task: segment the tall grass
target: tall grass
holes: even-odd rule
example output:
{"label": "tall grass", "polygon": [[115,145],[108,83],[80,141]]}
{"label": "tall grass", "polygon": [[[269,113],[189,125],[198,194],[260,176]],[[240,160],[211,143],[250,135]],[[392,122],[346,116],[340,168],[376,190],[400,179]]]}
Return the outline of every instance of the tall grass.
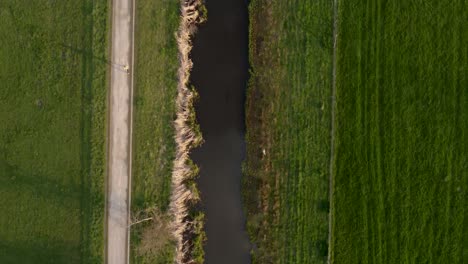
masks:
{"label": "tall grass", "polygon": [[195,34],[198,24],[204,21],[203,10],[203,5],[201,0],[181,0],[181,19],[177,36],[180,66],[178,72],[178,80],[176,110],[177,116],[174,124],[175,130],[176,151],[172,176],[172,191],[170,205],[170,210],[173,217],[171,229],[176,242],[176,248],[175,263],[197,263],[193,253],[194,245],[193,241],[195,241],[202,229],[200,228],[202,217],[196,217],[193,209],[199,200],[194,181],[193,180],[196,175],[198,170],[189,158],[189,154],[192,149],[202,143],[202,137],[195,120],[195,114],[193,104],[197,97],[197,93],[189,86],[189,77],[193,64],[189,56],[192,48],[191,38]]}

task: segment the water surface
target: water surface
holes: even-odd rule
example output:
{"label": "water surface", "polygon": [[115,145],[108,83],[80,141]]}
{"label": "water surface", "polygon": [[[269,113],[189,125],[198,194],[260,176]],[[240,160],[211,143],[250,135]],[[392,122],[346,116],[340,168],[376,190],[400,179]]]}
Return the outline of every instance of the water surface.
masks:
{"label": "water surface", "polygon": [[209,264],[239,264],[250,263],[250,246],[245,229],[245,217],[242,210],[241,197],[241,164],[245,156],[244,128],[244,102],[245,92],[248,75],[248,27],[247,2],[243,0],[207,0],[206,4],[208,11],[208,21],[200,27],[194,39],[194,47],[192,53],[192,59],[194,63],[191,79],[201,98],[196,106],[197,117],[205,142],[201,147],[193,151],[192,158],[201,168],[198,184],[200,190],[206,217],[206,223],[205,227],[208,240],[205,247],[205,262]]}

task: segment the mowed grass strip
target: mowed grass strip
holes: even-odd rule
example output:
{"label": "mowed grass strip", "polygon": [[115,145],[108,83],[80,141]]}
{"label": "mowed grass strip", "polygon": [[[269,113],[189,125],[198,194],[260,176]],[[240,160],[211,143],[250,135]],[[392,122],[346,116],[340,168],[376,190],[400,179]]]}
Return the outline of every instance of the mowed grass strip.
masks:
{"label": "mowed grass strip", "polygon": [[247,215],[247,228],[254,246],[253,257],[254,263],[325,263],[327,255],[328,225],[328,190],[330,155],[330,127],[332,60],[332,44],[333,16],[332,1],[276,1],[254,0],[250,2],[250,60],[252,68],[252,74],[247,94],[246,116],[247,136],[247,157],[244,169],[243,192]]}
{"label": "mowed grass strip", "polygon": [[468,160],[468,79],[467,75],[468,55],[468,20],[467,5],[465,1],[432,0],[426,1],[370,1],[340,1],[339,12],[339,36],[338,43],[336,148],[334,161],[335,171],[333,231],[332,236],[332,263],[465,263],[467,258],[466,235],[466,204]]}
{"label": "mowed grass strip", "polygon": [[137,2],[135,46],[135,66],[133,150],[132,201],[133,222],[149,217],[157,217],[152,221],[143,222],[132,226],[132,238],[131,243],[133,263],[172,263],[174,258],[173,252],[175,247],[169,240],[170,234],[165,226],[168,222],[167,216],[171,187],[171,177],[175,148],[173,120],[175,120],[175,101],[177,94],[177,82],[178,54],[175,34],[179,26],[180,5],[179,1],[154,1],[145,0]]}
{"label": "mowed grass strip", "polygon": [[103,263],[104,202],[106,114],[106,90],[108,1],[12,1],[0,2],[0,124],[0,263]]}

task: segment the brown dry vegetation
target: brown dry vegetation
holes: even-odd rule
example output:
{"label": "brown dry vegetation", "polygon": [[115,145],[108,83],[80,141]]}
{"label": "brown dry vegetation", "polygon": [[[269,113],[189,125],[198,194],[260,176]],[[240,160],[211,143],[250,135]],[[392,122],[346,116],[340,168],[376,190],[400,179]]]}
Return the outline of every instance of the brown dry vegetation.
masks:
{"label": "brown dry vegetation", "polygon": [[190,160],[189,156],[191,149],[202,144],[202,138],[195,120],[195,115],[193,104],[197,97],[196,92],[189,86],[189,78],[193,63],[189,57],[192,47],[191,39],[196,31],[196,25],[204,21],[204,8],[201,0],[181,0],[181,19],[177,39],[179,54],[179,60],[180,66],[178,72],[178,77],[179,81],[177,89],[178,94],[176,104],[177,117],[174,124],[175,128],[176,154],[173,168],[172,181],[172,191],[170,205],[170,211],[173,217],[171,227],[172,234],[176,242],[176,248],[175,263],[198,263],[203,261],[199,254],[195,257],[194,252],[199,251],[196,247],[194,241],[198,241],[203,232],[200,213],[194,210],[198,201],[198,195],[193,180],[197,173],[197,168]]}
{"label": "brown dry vegetation", "polygon": [[173,242],[173,238],[169,228],[170,219],[167,214],[162,213],[155,209],[151,209],[146,211],[143,211],[137,214],[132,224],[137,224],[144,221],[148,220],[149,224],[146,226],[145,230],[142,234],[141,239],[139,246],[136,251],[136,254],[140,256],[151,255],[156,255],[165,254],[167,248],[172,246]]}

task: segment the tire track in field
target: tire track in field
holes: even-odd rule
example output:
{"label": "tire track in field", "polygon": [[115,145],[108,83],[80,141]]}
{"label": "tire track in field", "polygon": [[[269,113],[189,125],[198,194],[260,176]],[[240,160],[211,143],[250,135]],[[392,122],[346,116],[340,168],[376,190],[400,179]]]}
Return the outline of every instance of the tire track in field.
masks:
{"label": "tire track in field", "polygon": [[333,182],[334,166],[335,130],[335,124],[336,120],[335,115],[336,101],[335,99],[336,93],[337,53],[338,26],[338,0],[333,0],[333,42],[332,75],[332,83],[331,106],[331,114],[330,143],[330,150],[329,191],[329,201],[330,205],[329,220],[328,243],[328,258],[327,262],[330,264],[333,260],[332,251],[332,223],[334,211],[333,202]]}
{"label": "tire track in field", "polygon": [[382,226],[385,216],[385,199],[383,189],[384,191],[384,172],[382,158],[383,146],[382,127],[382,121],[381,114],[383,111],[382,93],[383,91],[380,85],[380,79],[382,75],[381,62],[380,55],[381,57],[381,42],[383,31],[381,4],[378,0],[374,5],[373,9],[375,22],[375,66],[376,77],[375,80],[375,125],[375,151],[376,163],[375,172],[376,182],[379,193],[376,207],[378,212],[377,216],[378,220],[377,227],[378,255],[380,263],[384,263],[384,259],[386,259],[386,247],[387,243],[385,239],[386,235],[385,230]]}
{"label": "tire track in field", "polygon": [[[82,168],[81,177],[81,191],[80,206],[83,213],[80,215],[81,227],[80,237],[81,245],[81,260],[84,262],[90,258],[90,235],[91,225],[88,218],[92,215],[91,206],[89,202],[91,184],[90,180],[92,159],[90,147],[92,140],[91,141],[92,111],[87,111],[87,107],[92,104],[92,81],[94,77],[94,70],[91,56],[85,52],[82,52],[81,58],[83,62],[81,68],[82,79],[81,84],[81,99],[82,103],[81,107],[80,126],[80,132],[82,139],[80,146],[81,155],[80,156],[80,163]],[[82,24],[83,30],[81,34],[83,42],[83,50],[92,49],[92,44],[93,38],[92,34],[93,26],[93,16],[87,16],[85,11],[87,8],[94,9],[93,5],[86,1],[81,4],[83,18],[82,19]]]}

